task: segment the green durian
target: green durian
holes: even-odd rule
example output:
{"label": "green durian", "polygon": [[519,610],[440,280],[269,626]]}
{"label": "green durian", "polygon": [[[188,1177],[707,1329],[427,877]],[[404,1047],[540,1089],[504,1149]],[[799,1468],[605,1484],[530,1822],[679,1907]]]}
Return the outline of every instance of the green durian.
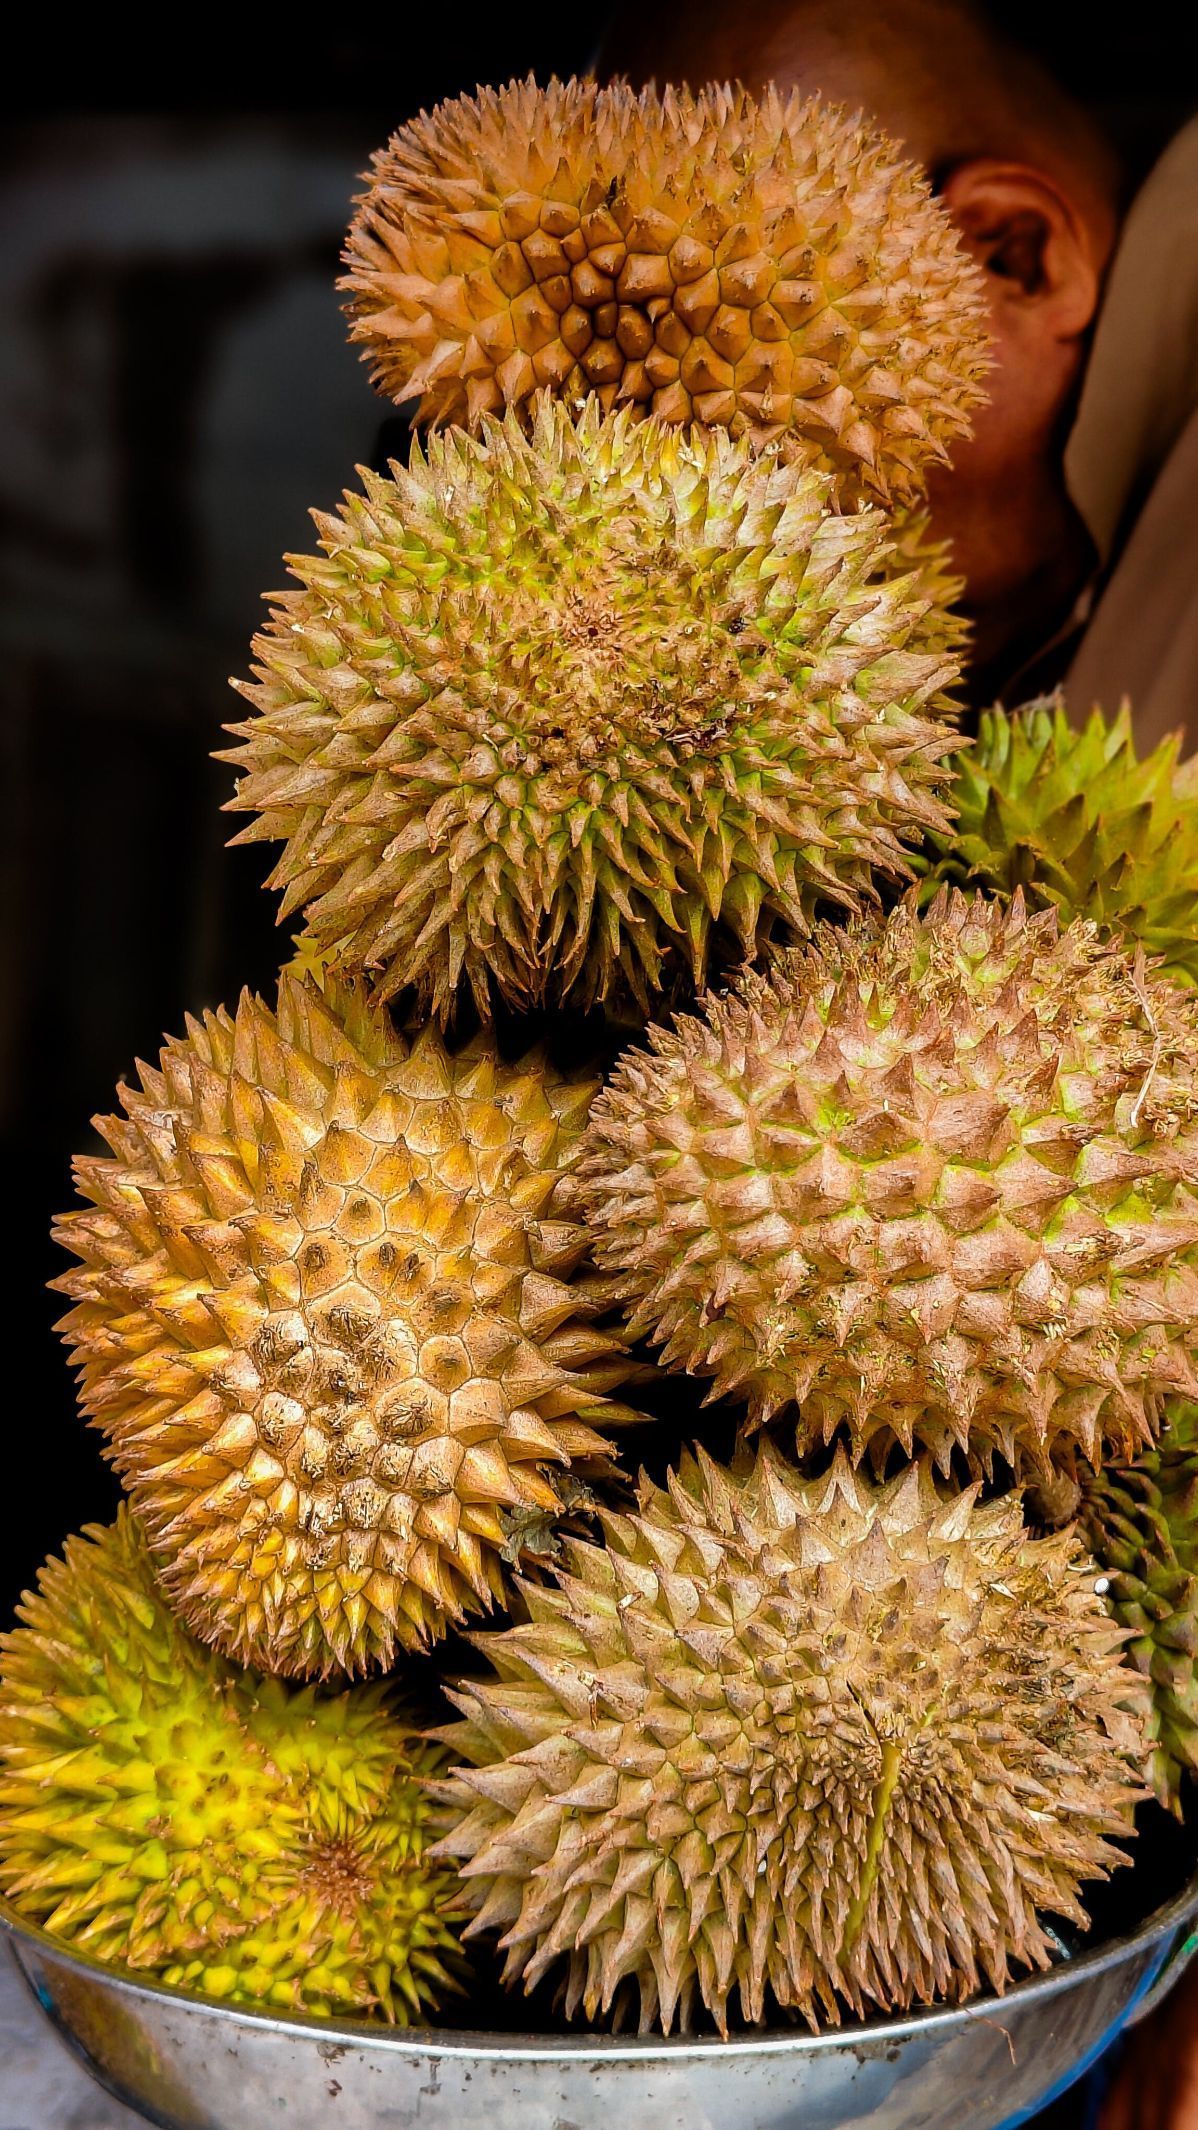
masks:
{"label": "green durian", "polygon": [[924,894],[929,898],[942,881],[1008,895],[1021,887],[1031,907],[1054,906],[1065,920],[1086,916],[1107,931],[1129,935],[1158,957],[1171,976],[1198,985],[1198,758],[1178,764],[1179,734],[1167,739],[1141,761],[1136,752],[1128,705],[1109,722],[1097,708],[1081,730],[1071,727],[1060,698],[1048,698],[1011,713],[998,707],[983,714],[976,743],[956,757],[956,781],[949,798],[958,818],[955,830],[931,833],[934,854]]}
{"label": "green durian", "polygon": [[403,1725],[379,1685],[330,1694],[239,1671],[189,1637],[157,1589],[140,1527],[124,1508],[111,1527],[90,1526],[45,1567],[18,1609],[21,1625],[0,1640],[0,1890],[19,1913],[73,1947],[143,1976],[241,2004],[314,2014],[377,2015],[394,2024],[424,2021],[456,1979],[458,1894],[452,1873],[428,1859],[439,1815],[425,1785],[439,1757]]}
{"label": "green durian", "polygon": [[1132,1633],[1127,1656],[1152,1684],[1152,1776],[1158,1799],[1180,1817],[1183,1780],[1198,1771],[1198,1406],[1181,1398],[1170,1402],[1167,1426],[1158,1444],[1131,1463],[1110,1464],[1097,1473],[1079,1471],[1082,1529],[1109,1582],[1106,1599],[1117,1621]]}

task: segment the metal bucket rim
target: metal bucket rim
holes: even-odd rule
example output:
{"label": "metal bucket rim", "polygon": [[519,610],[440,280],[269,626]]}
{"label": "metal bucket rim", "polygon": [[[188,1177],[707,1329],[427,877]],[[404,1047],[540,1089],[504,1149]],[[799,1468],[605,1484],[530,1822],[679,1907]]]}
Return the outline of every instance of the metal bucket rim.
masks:
{"label": "metal bucket rim", "polygon": [[597,2065],[624,2058],[642,2062],[685,2056],[696,2059],[727,2057],[727,2051],[761,2055],[859,2047],[872,2053],[909,2037],[982,2020],[994,2023],[1006,2006],[1029,2007],[1122,1963],[1198,1917],[1198,1874],[1197,1870],[1179,1893],[1152,1913],[1136,1932],[1106,1941],[1087,1952],[1015,1984],[1001,1996],[989,1991],[958,2006],[933,2006],[890,2018],[877,2018],[819,2030],[737,2035],[725,2042],[717,2036],[660,2036],[499,2034],[485,2030],[391,2027],[373,2021],[350,2019],[335,2022],[319,2016],[252,2009],[169,1984],[143,1979],[70,1947],[20,1915],[0,1897],[0,1925],[18,1947],[23,1943],[88,1979],[100,1978],[115,1994],[169,2001],[213,2014],[232,2025],[319,2040],[329,2049],[368,2046],[408,2057],[508,2061],[563,2058],[576,2065],[592,2059]]}

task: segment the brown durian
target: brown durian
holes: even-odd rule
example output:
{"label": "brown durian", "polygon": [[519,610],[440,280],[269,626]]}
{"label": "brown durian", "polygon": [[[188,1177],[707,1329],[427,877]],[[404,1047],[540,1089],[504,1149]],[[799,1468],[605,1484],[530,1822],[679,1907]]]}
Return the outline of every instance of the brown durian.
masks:
{"label": "brown durian", "polygon": [[510,416],[475,439],[447,433],[319,523],[324,554],[292,561],[302,589],[281,595],[256,646],[256,681],[241,688],[254,710],[226,755],[244,773],[230,809],[258,817],[235,840],[285,842],[270,884],[285,890],[281,916],[303,908],[313,945],[370,974],[383,997],[413,985],[423,1008],[449,1022],[464,988],[485,1018],[498,997],[517,1010],[565,1002],[645,1017],[654,999],[807,927],[819,902],[854,908],[877,902],[878,883],[912,878],[910,846],[950,823],[938,795],[955,737],[956,626],[943,610],[944,567],[917,524],[893,528],[883,512],[831,513],[827,478],[714,433],[542,402],[530,438]]}
{"label": "brown durian", "polygon": [[570,1199],[590,1227],[599,1266],[624,1280],[632,1334],[660,1344],[666,1364],[712,1378],[715,1392],[746,1401],[754,1425],[793,1406],[804,1453],[844,1427],[854,1458],[928,1446],[946,1470],[955,1446],[987,1468],[997,1452],[1026,1475],[1050,1472],[1053,1453],[1133,1455],[1150,1441],[1166,1394],[1198,1392],[1193,1363],[1198,1326],[1198,1003],[1082,922],[1060,932],[1056,915],[943,892],[922,921],[909,898],[880,926],[822,927],[814,939],[627,1053],[595,1109]]}
{"label": "brown durian", "polygon": [[457,1859],[478,1914],[466,1935],[497,1929],[510,1983],[564,1970],[567,2010],[595,2018],[638,1994],[641,2028],[694,2025],[704,2008],[724,2032],[737,1998],[744,2019],[759,2023],[774,2003],[816,2021],[1003,1988],[1017,1970],[1051,1962],[1050,1913],[1086,1925],[1078,1888],[1126,1859],[1111,1838],[1130,1834],[1142,1784],[1147,1691],[1121,1660],[1122,1637],[1095,1592],[1095,1568],[1071,1534],[1030,1539],[1017,1495],[982,1505],[975,1490],[943,1498],[925,1460],[879,1487],[839,1458],[826,1477],[804,1482],[767,1444],[750,1467],[727,1473],[700,1452],[661,1490],[643,1482],[637,1515],[603,1514],[607,1547],[570,1541],[554,1586],[526,1589],[527,1624],[474,1638],[492,1673],[452,1696],[466,1719],[440,1734],[460,1764],[442,1790],[459,1821],[434,1854]]}
{"label": "brown durian", "polygon": [[604,1463],[608,1447],[598,1430],[628,1415],[608,1394],[629,1372],[617,1340],[599,1325],[600,1290],[575,1274],[585,1253],[582,1230],[555,1215],[551,1201],[596,1091],[593,1080],[563,1078],[537,1052],[506,1065],[481,1038],[453,1057],[432,1030],[403,1040],[382,1012],[284,975],[275,1012],[245,994],[235,1014],[207,1013],[121,1096],[125,1116],[96,1120],[114,1158],[79,1160],[75,1176],[91,1206],[59,1221],[56,1238],[83,1262],[55,1283],[75,1304],[62,1326],[82,1375],[83,1398],[144,1522],[166,1590],[194,1632],[241,1662],[296,1676],[365,1671],[502,1597],[501,1559],[511,1510],[556,1511],[553,1471]]}
{"label": "brown durian", "polygon": [[626,402],[673,422],[697,421],[761,439],[783,435],[836,477],[842,495],[911,502],[969,424],[987,359],[980,280],[926,182],[885,137],[835,108],[769,89],[759,99],[732,87],[640,93],[579,80],[539,87],[531,79],[449,102],[403,126],[376,159],[345,250],[351,327],[381,391],[417,403],[421,420],[476,425],[484,414],[525,409],[539,387],[573,402],[593,392],[606,409]]}

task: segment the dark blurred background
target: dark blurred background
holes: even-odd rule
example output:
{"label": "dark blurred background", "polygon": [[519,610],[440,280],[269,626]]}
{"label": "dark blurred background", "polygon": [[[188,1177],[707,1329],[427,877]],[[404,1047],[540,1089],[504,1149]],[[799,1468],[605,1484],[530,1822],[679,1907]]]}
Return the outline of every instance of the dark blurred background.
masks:
{"label": "dark blurred background", "polygon": [[[206,18],[202,48],[114,32],[110,15],[68,30],[50,15],[26,23],[0,150],[0,913],[0,1186],[12,1269],[3,1294],[7,1375],[6,1537],[0,1559],[0,1623],[44,1555],[84,1519],[108,1514],[116,1492],[76,1408],[45,1282],[65,1264],[47,1240],[50,1215],[71,1203],[69,1163],[120,1077],[193,1011],[271,982],[285,945],[261,885],[267,853],[224,851],[231,772],[208,759],[236,705],[226,677],[243,672],[263,590],[282,583],[282,554],[311,544],[307,507],[331,505],[360,461],[380,464],[403,447],[404,427],[375,396],[345,334],[334,283],[351,198],[370,153],[406,115],[477,82],[587,64],[603,14],[563,10],[552,34],[499,9],[486,21],[442,10],[444,20],[381,34]],[[1092,11],[1054,5],[1034,12],[1079,85],[1116,105],[1135,141],[1157,137],[1178,97],[1191,11],[1167,5],[1149,21],[1102,24]]]}
{"label": "dark blurred background", "polygon": [[388,37],[321,32],[318,42],[243,25],[174,61],[145,44],[123,52],[105,30],[71,34],[23,75],[45,99],[8,113],[0,160],[0,1151],[8,1271],[5,1534],[0,1551],[0,1626],[47,1551],[86,1518],[107,1515],[117,1496],[94,1433],[83,1428],[54,1321],[64,1305],[44,1284],[67,1262],[48,1242],[49,1218],[72,1203],[69,1157],[89,1144],[91,1114],[112,1107],[114,1083],[194,1011],[271,983],[286,944],[262,887],[267,853],[225,851],[232,772],[208,759],[236,705],[227,676],[244,673],[263,592],[283,583],[282,554],[312,546],[309,506],[330,507],[362,462],[382,465],[405,441],[348,343],[334,283],[351,201],[371,152],[414,110],[483,80],[586,65],[595,25],[522,36],[504,10],[502,33],[463,25]]}

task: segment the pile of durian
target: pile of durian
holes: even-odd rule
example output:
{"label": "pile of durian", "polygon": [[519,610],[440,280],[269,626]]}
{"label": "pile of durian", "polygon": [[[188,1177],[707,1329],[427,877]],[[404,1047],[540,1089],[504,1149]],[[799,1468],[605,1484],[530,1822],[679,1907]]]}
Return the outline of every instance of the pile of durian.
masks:
{"label": "pile of durian", "polygon": [[63,1330],[128,1505],[45,1567],[0,1665],[0,1890],[16,1913],[102,1961],[209,1996],[285,2010],[465,2024],[488,1967],[564,2014],[667,2031],[850,2017],[993,1990],[1057,1957],[1086,1885],[1122,1864],[1149,1794],[1180,1814],[1198,1746],[1198,786],[1171,746],[1138,762],[1126,713],[1072,730],[1059,705],[987,714],[972,745],[959,732],[956,586],[920,515],[926,477],[967,430],[988,362],[980,281],[923,181],[880,136],[817,101],[525,82],[450,103],[404,127],[378,157],[347,241],[349,314],[378,382],[429,430],[385,479],[364,473],[270,607],[233,746],[242,839],[283,845],[270,881],[304,929],[275,996],[200,1014],[96,1123],[109,1152],[78,1160]]}

